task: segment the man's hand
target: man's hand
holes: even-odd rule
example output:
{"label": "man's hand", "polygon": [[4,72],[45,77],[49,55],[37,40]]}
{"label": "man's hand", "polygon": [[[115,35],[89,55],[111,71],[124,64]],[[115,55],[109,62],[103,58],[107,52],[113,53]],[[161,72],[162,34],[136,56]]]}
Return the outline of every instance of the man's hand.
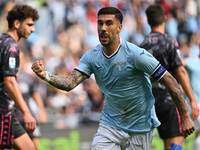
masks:
{"label": "man's hand", "polygon": [[190,103],[192,111],[191,114],[191,116],[193,120],[196,120],[199,115],[199,109],[198,105],[196,101],[193,101]]}
{"label": "man's hand", "polygon": [[185,138],[194,132],[195,128],[192,120],[190,119],[189,114],[188,112],[187,115],[184,117],[182,117],[182,130]]}
{"label": "man's hand", "polygon": [[35,73],[36,75],[42,79],[44,79],[46,75],[45,73],[44,66],[43,62],[41,61],[35,61],[37,62],[33,63],[31,68]]}
{"label": "man's hand", "polygon": [[30,113],[31,112],[26,112],[28,113],[24,113],[23,118],[24,118],[25,128],[28,133],[31,133],[35,130],[36,126],[36,121],[35,120]]}

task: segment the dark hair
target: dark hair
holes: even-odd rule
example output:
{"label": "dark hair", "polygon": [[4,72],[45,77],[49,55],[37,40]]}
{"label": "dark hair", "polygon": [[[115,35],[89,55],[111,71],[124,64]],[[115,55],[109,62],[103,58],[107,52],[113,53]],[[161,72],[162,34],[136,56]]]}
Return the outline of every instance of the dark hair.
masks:
{"label": "dark hair", "polygon": [[100,9],[97,14],[98,16],[104,14],[114,14],[116,19],[119,20],[119,21],[122,25],[123,17],[122,13],[118,8],[112,7],[104,7]]}
{"label": "dark hair", "polygon": [[151,5],[147,8],[146,13],[149,25],[153,27],[157,26],[163,23],[165,19],[165,12],[162,6],[158,4],[155,4]]}
{"label": "dark hair", "polygon": [[38,20],[39,18],[39,16],[37,10],[31,7],[32,6],[24,5],[16,5],[12,8],[13,9],[9,11],[7,16],[8,26],[10,28],[14,27],[13,26],[13,24],[15,20],[20,20],[18,21],[22,22],[26,19],[30,17],[31,19],[32,17],[33,21]]}

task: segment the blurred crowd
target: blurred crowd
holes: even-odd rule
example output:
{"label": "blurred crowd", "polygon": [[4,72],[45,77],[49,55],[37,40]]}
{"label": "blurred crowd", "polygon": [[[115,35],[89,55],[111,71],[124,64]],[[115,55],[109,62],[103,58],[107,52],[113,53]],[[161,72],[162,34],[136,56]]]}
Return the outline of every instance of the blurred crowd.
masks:
{"label": "blurred crowd", "polygon": [[[14,4],[27,4],[32,6],[38,10],[40,18],[36,23],[36,28],[34,33],[26,40],[20,40],[20,48],[23,53],[25,58],[29,58],[27,62],[21,64],[33,78],[37,78],[31,70],[31,66],[34,61],[42,59],[45,63],[45,68],[52,74],[65,75],[71,72],[78,64],[80,57],[88,50],[92,48],[99,43],[97,32],[97,11],[104,6],[114,6],[119,8],[122,12],[124,16],[123,27],[121,34],[121,37],[137,45],[141,43],[146,35],[151,31],[146,19],[145,10],[151,4],[156,2],[161,4],[164,8],[168,19],[166,23],[166,33],[178,39],[181,55],[186,56],[190,52],[198,54],[199,52],[200,36],[200,0],[9,0],[1,0],[0,5],[0,33],[7,32],[7,22],[6,18],[7,12],[11,9]],[[73,116],[71,119],[85,122],[92,121],[98,121],[104,104],[104,97],[96,84],[93,76],[81,84],[76,88],[70,92],[67,92],[56,89],[47,84],[43,81],[39,80],[38,90],[42,97],[49,116],[48,120],[55,119],[49,117],[57,115],[57,117],[68,116]],[[64,122],[58,122],[56,126],[61,128],[67,126]]]}

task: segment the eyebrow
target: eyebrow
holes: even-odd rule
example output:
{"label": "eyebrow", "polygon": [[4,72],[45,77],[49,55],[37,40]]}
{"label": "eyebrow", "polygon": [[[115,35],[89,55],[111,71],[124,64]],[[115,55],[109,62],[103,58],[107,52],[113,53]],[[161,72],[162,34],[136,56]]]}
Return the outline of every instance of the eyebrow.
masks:
{"label": "eyebrow", "polygon": [[[105,20],[105,22],[113,22],[113,20],[111,19],[109,20]],[[98,19],[97,22],[104,22],[100,19]]]}
{"label": "eyebrow", "polygon": [[28,23],[29,26],[31,26],[35,25],[35,23]]}

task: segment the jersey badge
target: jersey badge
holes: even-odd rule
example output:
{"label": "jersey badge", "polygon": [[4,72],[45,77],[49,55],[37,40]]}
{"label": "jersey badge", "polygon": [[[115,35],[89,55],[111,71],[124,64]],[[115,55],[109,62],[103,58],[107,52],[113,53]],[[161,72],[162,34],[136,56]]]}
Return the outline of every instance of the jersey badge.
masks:
{"label": "jersey badge", "polygon": [[16,59],[14,57],[10,57],[9,60],[9,67],[11,68],[15,68],[16,66]]}
{"label": "jersey badge", "polygon": [[124,61],[122,62],[114,62],[116,63],[113,63],[117,65],[120,72],[121,72],[121,68],[122,64],[126,63]]}

